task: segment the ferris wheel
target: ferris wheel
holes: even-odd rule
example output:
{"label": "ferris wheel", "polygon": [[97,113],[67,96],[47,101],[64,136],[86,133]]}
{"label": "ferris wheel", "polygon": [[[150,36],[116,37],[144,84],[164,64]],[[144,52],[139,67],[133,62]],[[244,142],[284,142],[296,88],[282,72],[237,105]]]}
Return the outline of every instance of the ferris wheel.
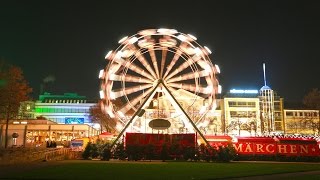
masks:
{"label": "ferris wheel", "polygon": [[[220,71],[218,66],[213,64],[208,55],[212,53],[208,47],[200,45],[196,42],[197,38],[190,34],[185,34],[172,29],[160,29],[150,29],[142,30],[135,34],[129,37],[127,36],[119,40],[119,47],[115,50],[108,52],[105,58],[108,62],[106,68],[100,71],[99,76],[101,80],[101,87],[100,94],[102,110],[112,118],[117,117],[122,124],[124,126],[137,116],[141,110],[145,109],[155,97],[167,97],[173,106],[179,109],[179,111],[185,111],[176,99],[175,92],[182,89],[194,95],[190,102],[195,101],[199,97],[205,98],[206,102],[204,106],[205,112],[216,107],[215,100],[216,94],[221,90],[216,76]],[[125,103],[120,107],[115,107],[113,102],[119,99]],[[125,115],[131,114],[131,119]]]}

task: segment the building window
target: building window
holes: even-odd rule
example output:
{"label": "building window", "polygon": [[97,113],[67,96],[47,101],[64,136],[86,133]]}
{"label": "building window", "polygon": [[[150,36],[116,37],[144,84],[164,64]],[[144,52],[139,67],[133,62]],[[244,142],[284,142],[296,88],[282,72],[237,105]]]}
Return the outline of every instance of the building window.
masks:
{"label": "building window", "polygon": [[256,103],[254,102],[248,102],[248,107],[255,107],[256,105]]}
{"label": "building window", "polygon": [[229,107],[233,107],[237,106],[236,102],[232,101],[229,101],[228,103]]}
{"label": "building window", "polygon": [[153,107],[157,107],[158,106],[158,102],[159,101],[155,100],[153,102]]}
{"label": "building window", "polygon": [[282,127],[281,122],[275,122],[275,130],[277,131],[281,131],[282,129]]}
{"label": "building window", "polygon": [[293,116],[293,112],[286,112],[286,116]]}

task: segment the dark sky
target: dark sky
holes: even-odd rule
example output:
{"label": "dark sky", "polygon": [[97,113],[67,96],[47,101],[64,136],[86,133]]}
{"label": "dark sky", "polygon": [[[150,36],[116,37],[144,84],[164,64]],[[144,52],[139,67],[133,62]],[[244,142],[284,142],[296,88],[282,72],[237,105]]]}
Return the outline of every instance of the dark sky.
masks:
{"label": "dark sky", "polygon": [[267,84],[287,101],[301,101],[303,96],[313,88],[319,88],[320,36],[320,1],[310,1],[306,0],[296,1],[273,0],[233,1],[223,0],[210,2],[205,0],[189,1],[183,0],[179,1],[155,0],[144,1],[130,0],[117,3],[110,1],[64,1],[55,0],[49,1],[13,1],[0,1],[0,57],[13,64],[21,67],[30,85],[34,90],[33,98],[37,98],[39,94],[40,84],[46,76],[53,75],[56,79],[51,85],[53,93],[76,92],[89,98],[94,99],[98,98],[99,85],[98,74],[99,70],[104,68],[106,64],[104,57],[108,51],[118,48],[117,40],[126,35],[132,35],[142,29],[155,28],[172,28],[184,33],[189,33],[195,35],[199,44],[207,46],[214,52],[210,57],[214,63],[219,65],[221,70],[220,80],[224,93],[231,88],[260,89],[263,85],[263,79],[262,62],[266,62],[267,72]]}

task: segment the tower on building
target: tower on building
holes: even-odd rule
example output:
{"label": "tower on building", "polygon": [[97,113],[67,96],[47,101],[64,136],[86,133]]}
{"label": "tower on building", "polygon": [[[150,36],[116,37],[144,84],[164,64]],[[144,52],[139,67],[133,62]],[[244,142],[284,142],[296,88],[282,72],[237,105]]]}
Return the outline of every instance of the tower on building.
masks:
{"label": "tower on building", "polygon": [[266,76],[266,72],[265,63],[263,63],[264,84],[264,85],[260,90],[259,92],[260,96],[260,105],[261,111],[260,109],[261,115],[261,129],[263,134],[270,134],[275,131],[274,111],[274,91],[268,86],[267,85]]}

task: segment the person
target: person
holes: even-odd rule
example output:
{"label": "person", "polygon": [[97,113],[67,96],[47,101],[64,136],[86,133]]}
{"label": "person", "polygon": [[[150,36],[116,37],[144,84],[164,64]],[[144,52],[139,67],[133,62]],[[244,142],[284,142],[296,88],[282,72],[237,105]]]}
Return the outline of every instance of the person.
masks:
{"label": "person", "polygon": [[57,146],[56,142],[54,141],[53,140],[51,147],[56,148]]}

